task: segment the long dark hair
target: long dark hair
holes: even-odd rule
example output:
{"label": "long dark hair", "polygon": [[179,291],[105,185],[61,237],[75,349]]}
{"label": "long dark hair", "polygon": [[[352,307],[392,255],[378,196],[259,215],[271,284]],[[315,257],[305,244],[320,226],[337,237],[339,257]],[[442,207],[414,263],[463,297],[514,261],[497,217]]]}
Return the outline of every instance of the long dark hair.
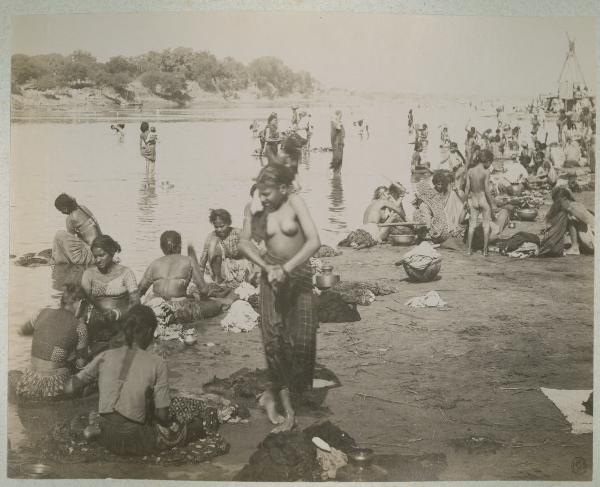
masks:
{"label": "long dark hair", "polygon": [[95,248],[99,248],[103,250],[112,256],[121,251],[121,246],[113,238],[108,235],[101,235],[94,239],[91,245],[91,249]]}
{"label": "long dark hair", "polygon": [[142,348],[146,348],[150,344],[151,339],[146,342],[147,337],[152,337],[157,326],[157,319],[152,309],[146,305],[137,304],[130,309],[125,318],[123,327],[126,343],[129,348],[132,348],[134,342],[137,342]]}

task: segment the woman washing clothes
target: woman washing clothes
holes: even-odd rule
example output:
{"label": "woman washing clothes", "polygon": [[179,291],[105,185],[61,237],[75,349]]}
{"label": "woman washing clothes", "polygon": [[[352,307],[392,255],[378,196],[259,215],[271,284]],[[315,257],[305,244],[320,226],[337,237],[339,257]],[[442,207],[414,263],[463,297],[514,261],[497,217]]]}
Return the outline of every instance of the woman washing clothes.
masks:
{"label": "woman washing clothes", "polygon": [[201,269],[207,269],[211,278],[218,284],[224,283],[229,286],[236,287],[243,282],[248,281],[253,269],[249,261],[245,259],[239,247],[241,230],[232,226],[231,214],[225,209],[210,210],[209,219],[215,230],[210,233],[205,242],[199,265]]}
{"label": "woman washing clothes", "polygon": [[187,443],[203,434],[209,422],[214,428],[219,423],[213,408],[207,408],[201,400],[185,398],[170,398],[167,364],[161,356],[147,352],[147,348],[152,342],[157,323],[154,313],[149,307],[137,304],[131,308],[124,321],[125,346],[104,351],[94,358],[88,365],[65,384],[65,393],[74,394],[93,381],[98,381],[99,395],[98,411],[100,415],[100,429],[99,442],[112,452],[121,455],[146,455]]}
{"label": "woman washing clothes", "polygon": [[[594,254],[595,224],[594,215],[584,207],[581,203],[577,202],[569,189],[565,187],[556,187],[552,194],[553,203],[546,216],[546,227],[542,234],[538,235],[525,232],[519,232],[508,239],[501,242],[499,246],[501,253],[507,253],[515,251],[524,243],[535,243],[539,248],[539,257],[557,257],[565,255],[577,255],[581,253]],[[565,251],[564,239],[567,234],[570,238],[571,244],[569,249]]]}
{"label": "woman washing clothes", "polygon": [[62,230],[58,231],[53,242],[52,255],[51,264],[65,264],[90,265],[94,260],[90,246],[94,239],[101,235],[101,231],[98,223],[92,212],[83,205],[79,205],[74,198],[62,192],[55,200],[55,207],[62,213],[67,215],[66,222],[66,231]]}
{"label": "woman washing clothes", "polygon": [[[188,256],[181,255],[181,236],[178,232],[170,230],[163,233],[160,238],[160,246],[164,255],[151,263],[147,269],[138,286],[140,296],[144,297],[151,286],[153,291],[146,297],[146,303],[153,306],[153,298],[162,298],[161,304],[166,303],[178,323],[187,323],[214,316],[220,312],[221,305],[211,300],[201,299],[201,295],[205,296],[208,291],[208,287],[204,280],[203,273],[197,261],[193,247],[188,247]],[[199,291],[197,296],[188,294],[192,280]]]}
{"label": "woman washing clothes", "polygon": [[15,385],[17,396],[20,400],[33,401],[43,401],[64,399],[64,385],[74,371],[82,369],[88,361],[88,338],[86,325],[78,316],[79,310],[85,295],[84,290],[78,285],[70,284],[64,287],[59,309],[43,308],[37,315],[22,326],[20,331],[20,335],[33,335],[31,349],[31,358],[30,367],[25,370]]}
{"label": "woman washing clothes", "polygon": [[95,266],[86,269],[82,276],[82,286],[90,303],[86,313],[86,319],[90,340],[106,341],[118,332],[121,319],[132,305],[139,304],[139,296],[136,278],[133,272],[128,268],[117,263],[114,255],[121,251],[121,246],[108,235],[102,235],[94,240],[91,245]]}
{"label": "woman washing clothes", "polygon": [[[247,207],[240,243],[241,251],[262,269],[260,289],[261,327],[264,348],[272,386],[260,397],[260,404],[264,407],[271,422],[278,425],[273,432],[290,431],[295,426],[295,412],[292,397],[312,388],[316,351],[316,332],[319,325],[315,297],[312,291],[312,272],[309,262],[310,257],[320,248],[320,240],[315,225],[305,204],[300,196],[289,191],[294,176],[289,169],[280,165],[267,165],[258,175],[256,182],[263,209],[253,215]],[[265,242],[266,253],[260,253],[252,240]],[[283,416],[278,413],[278,399],[283,409]]]}
{"label": "woman washing clothes", "polygon": [[434,243],[441,243],[451,237],[461,237],[465,230],[461,222],[461,217],[464,207],[464,203],[460,198],[455,189],[451,187],[452,176],[445,170],[437,170],[430,179],[423,180],[415,185],[415,204],[416,209],[413,216],[414,222],[425,224],[427,228],[427,238]]}

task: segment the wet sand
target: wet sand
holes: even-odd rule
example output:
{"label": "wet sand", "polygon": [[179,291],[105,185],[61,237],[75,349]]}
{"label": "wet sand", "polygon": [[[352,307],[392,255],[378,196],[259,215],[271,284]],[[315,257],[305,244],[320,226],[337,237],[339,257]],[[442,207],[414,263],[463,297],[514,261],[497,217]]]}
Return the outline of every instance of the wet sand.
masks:
{"label": "wet sand", "polygon": [[[320,325],[317,361],[335,373],[343,385],[330,390],[320,414],[298,417],[301,429],[316,421],[328,419],[352,435],[358,443],[374,448],[377,453],[417,454],[438,453],[446,455],[447,465],[438,480],[592,480],[592,434],[574,435],[558,409],[540,392],[539,387],[562,389],[592,389],[593,340],[593,256],[519,260],[493,254],[485,259],[480,253],[468,258],[463,251],[441,250],[443,262],[439,281],[419,284],[407,283],[403,269],[394,265],[408,248],[385,245],[361,251],[345,249],[342,256],[327,259],[344,280],[367,280],[388,279],[399,287],[399,292],[378,298],[369,306],[360,306],[361,322]],[[222,332],[218,318],[198,324],[199,342],[192,347],[174,346],[168,357],[172,387],[177,391],[197,391],[214,376],[224,378],[243,367],[265,367],[259,329],[241,335]],[[161,467],[96,464],[59,466],[60,476],[70,478],[110,477],[205,480],[230,480],[244,464],[271,427],[261,410],[252,408],[249,424],[224,425],[220,431],[231,444],[230,453],[205,464],[179,467]],[[448,304],[448,310],[409,308],[403,304],[410,298],[424,294],[434,288]],[[593,192],[576,194],[577,199],[593,209]],[[514,231],[539,229],[542,214],[534,224],[518,223]],[[464,439],[484,437],[480,447],[468,451]],[[389,480],[413,480],[400,476]]]}

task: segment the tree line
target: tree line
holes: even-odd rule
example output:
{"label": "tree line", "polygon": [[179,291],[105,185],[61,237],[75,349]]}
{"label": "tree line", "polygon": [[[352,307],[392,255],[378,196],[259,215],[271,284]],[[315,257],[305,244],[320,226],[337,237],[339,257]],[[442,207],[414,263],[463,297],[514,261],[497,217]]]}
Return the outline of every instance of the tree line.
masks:
{"label": "tree line", "polygon": [[296,93],[307,95],[313,92],[316,83],[313,77],[306,71],[295,72],[276,57],[260,57],[246,65],[230,57],[219,60],[208,51],[197,51],[187,48],[175,48],[157,52],[153,51],[134,57],[115,56],[104,63],[99,62],[90,52],[78,50],[69,55],[51,54],[29,56],[21,54],[13,55],[11,61],[11,91],[19,95],[25,86],[44,91],[65,88],[100,87],[110,87],[126,100],[135,101],[135,95],[130,85],[135,79],[157,96],[183,105],[192,98],[189,92],[189,83],[194,81],[206,92],[222,94],[226,98],[236,98],[239,92],[254,86],[259,92],[261,97],[273,98]]}

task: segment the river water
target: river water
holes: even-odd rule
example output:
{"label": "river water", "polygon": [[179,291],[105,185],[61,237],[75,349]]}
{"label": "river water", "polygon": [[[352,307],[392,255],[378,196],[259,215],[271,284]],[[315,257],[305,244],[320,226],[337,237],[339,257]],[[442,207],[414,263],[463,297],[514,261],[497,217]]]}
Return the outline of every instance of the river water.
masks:
{"label": "river water", "polygon": [[[95,214],[104,233],[112,235],[122,246],[121,262],[134,270],[139,280],[149,262],[161,255],[159,237],[164,230],[173,229],[182,233],[184,244],[192,243],[199,249],[211,227],[208,220],[209,208],[227,208],[232,215],[234,227],[240,225],[250,186],[261,165],[260,160],[252,155],[258,144],[248,127],[253,119],[264,120],[273,109],[280,114],[280,129],[289,126],[289,107],[244,107],[203,110],[173,110],[70,113],[58,112],[12,117],[11,138],[10,253],[18,255],[51,247],[54,233],[65,226],[65,217],[54,208],[53,201],[62,191],[72,195]],[[495,128],[496,118],[492,108],[469,117],[469,104],[449,103],[425,107],[390,100],[383,102],[357,103],[342,105],[347,133],[342,175],[334,178],[329,171],[330,152],[311,151],[300,167],[299,176],[303,196],[315,220],[323,243],[334,244],[348,231],[358,226],[375,187],[396,180],[409,185],[412,148],[408,143],[406,116],[410,106],[414,109],[416,122],[427,122],[430,128],[430,158],[435,161],[441,123],[448,123],[451,138],[463,146],[465,124],[469,120],[480,129]],[[30,338],[17,335],[18,327],[41,306],[55,305],[64,279],[64,266],[25,268],[12,265],[10,269],[9,302],[9,369],[26,367],[29,359]],[[158,137],[156,170],[153,177],[146,176],[144,161],[139,152],[139,125],[142,119],[157,127]],[[315,130],[312,147],[328,147],[331,105],[310,106]],[[9,408],[9,436],[15,446],[22,433],[14,408]],[[369,140],[361,140],[351,121],[365,117],[372,134]],[[125,136],[122,140],[110,130],[110,123],[126,122]]]}

